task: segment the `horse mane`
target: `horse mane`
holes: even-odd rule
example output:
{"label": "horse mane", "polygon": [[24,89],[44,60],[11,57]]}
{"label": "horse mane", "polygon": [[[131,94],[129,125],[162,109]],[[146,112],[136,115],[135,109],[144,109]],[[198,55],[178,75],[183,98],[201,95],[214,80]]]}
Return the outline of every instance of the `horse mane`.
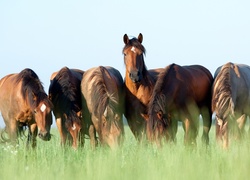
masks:
{"label": "horse mane", "polygon": [[[172,64],[168,66],[160,73],[155,85],[148,108],[149,108],[148,111],[150,117],[155,117],[150,115],[152,115],[160,111],[164,112],[166,105],[167,94],[166,94],[162,92],[164,89],[164,85],[167,80],[169,72],[170,73],[171,73],[175,65],[176,64]],[[156,127],[157,123],[159,123],[156,119],[152,118],[149,118],[149,128],[151,131]],[[165,122],[161,122],[165,125],[168,123],[164,121]]]}
{"label": "horse mane", "polygon": [[[70,113],[66,111],[70,109],[71,109],[76,112],[80,111],[81,109],[81,98],[80,100],[78,92],[80,93],[80,81],[76,78],[74,78],[72,73],[70,69],[66,67],[63,67],[54,78],[51,83],[49,88],[50,94],[56,95],[58,96],[54,97],[52,97],[53,101],[53,102],[56,101],[61,107],[63,112],[66,112],[67,116]],[[53,99],[54,98],[56,98],[56,100]]]}
{"label": "horse mane", "polygon": [[92,96],[91,96],[94,107],[93,106],[94,112],[94,114],[99,115],[96,117],[100,117],[103,114],[106,109],[107,106],[109,106],[115,113],[118,109],[119,103],[114,94],[110,94],[107,89],[106,86],[105,82],[103,78],[103,74],[104,74],[106,70],[103,66],[99,66],[100,71],[94,71],[90,77],[90,82],[94,77],[95,79],[95,84],[93,84],[93,88],[94,87],[91,93],[92,93]]}
{"label": "horse mane", "polygon": [[[125,45],[122,51],[123,51],[128,48],[133,46],[140,50],[143,54],[144,55],[146,55],[146,50],[144,46],[140,43],[138,39],[134,37],[135,38],[130,39],[128,43],[126,44]],[[142,55],[143,63],[143,71],[142,69],[143,76],[146,74],[147,70],[147,68],[144,61],[144,57]]]}
{"label": "horse mane", "polygon": [[28,68],[27,68],[23,70],[17,75],[17,78],[15,82],[16,86],[19,82],[22,82],[21,93],[21,94],[24,100],[25,99],[27,94],[27,100],[32,109],[34,109],[38,106],[41,101],[45,101],[47,104],[51,106],[51,102],[48,100],[47,95],[44,90],[44,88],[36,73],[32,70]]}
{"label": "horse mane", "polygon": [[234,115],[234,103],[232,97],[232,93],[230,79],[230,72],[231,66],[234,64],[230,63],[228,63],[223,66],[215,79],[213,87],[212,104],[212,111],[215,111],[216,108],[219,114],[216,115],[220,118],[223,118],[228,115],[231,110],[232,115],[233,113]]}

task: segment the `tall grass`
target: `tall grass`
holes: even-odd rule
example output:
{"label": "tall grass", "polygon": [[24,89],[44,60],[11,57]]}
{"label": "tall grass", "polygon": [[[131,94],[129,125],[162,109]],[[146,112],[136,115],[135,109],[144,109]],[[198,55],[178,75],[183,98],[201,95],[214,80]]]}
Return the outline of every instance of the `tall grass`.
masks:
{"label": "tall grass", "polygon": [[37,150],[25,150],[25,141],[20,141],[19,147],[15,148],[8,145],[0,145],[0,180],[12,180],[16,179],[21,180],[27,180],[34,179],[38,180],[51,179],[55,180],[74,179],[84,179],[88,180],[95,179],[99,179],[103,180],[108,179],[141,179],[145,180],[150,179],[226,179],[249,179],[250,157],[249,151],[250,145],[248,140],[231,144],[230,149],[226,151],[217,146],[214,136],[215,132],[213,128],[210,133],[210,146],[206,148],[202,146],[201,142],[200,133],[197,142],[197,148],[191,149],[183,146],[183,131],[180,127],[177,134],[177,144],[166,144],[161,148],[156,148],[155,146],[147,144],[138,144],[135,140],[128,127],[126,127],[126,138],[123,146],[116,151],[112,151],[107,148],[100,147],[93,151],[90,147],[88,139],[84,148],[76,151],[70,148],[61,148],[59,144],[59,135],[56,129],[53,129],[53,137],[50,142],[44,142],[38,139]]}

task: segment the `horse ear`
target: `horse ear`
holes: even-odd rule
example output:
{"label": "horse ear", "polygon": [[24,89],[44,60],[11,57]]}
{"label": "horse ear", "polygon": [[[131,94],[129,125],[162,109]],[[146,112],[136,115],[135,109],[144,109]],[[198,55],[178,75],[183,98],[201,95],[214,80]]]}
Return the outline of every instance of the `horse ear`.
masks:
{"label": "horse ear", "polygon": [[128,34],[124,34],[123,39],[124,43],[127,44],[129,43],[129,39],[127,35]]}
{"label": "horse ear", "polygon": [[163,117],[163,113],[160,109],[159,113],[158,111],[157,114],[158,119],[162,119]]}
{"label": "horse ear", "polygon": [[143,35],[140,33],[138,36],[138,40],[141,44],[143,40]]}

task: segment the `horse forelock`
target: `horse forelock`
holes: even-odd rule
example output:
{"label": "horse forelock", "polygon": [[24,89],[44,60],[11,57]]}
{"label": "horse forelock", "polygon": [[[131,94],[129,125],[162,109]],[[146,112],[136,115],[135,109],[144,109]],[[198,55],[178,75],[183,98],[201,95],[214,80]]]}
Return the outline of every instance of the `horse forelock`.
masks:
{"label": "horse forelock", "polygon": [[216,111],[217,112],[217,116],[222,119],[226,117],[229,113],[234,114],[234,103],[232,97],[232,93],[230,77],[231,63],[224,66],[223,66],[215,79],[213,87],[212,104],[212,111]]}
{"label": "horse forelock", "polygon": [[145,55],[146,54],[146,50],[144,46],[139,42],[137,38],[133,38],[131,39],[130,39],[128,43],[124,46],[123,51],[123,53],[125,49],[126,50],[128,48],[132,49],[132,47],[134,47],[138,49]]}

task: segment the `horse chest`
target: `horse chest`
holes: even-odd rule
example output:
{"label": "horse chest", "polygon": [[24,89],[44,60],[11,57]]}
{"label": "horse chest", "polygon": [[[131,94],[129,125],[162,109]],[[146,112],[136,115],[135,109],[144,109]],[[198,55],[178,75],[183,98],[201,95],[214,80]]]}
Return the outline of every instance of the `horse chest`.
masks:
{"label": "horse chest", "polygon": [[134,97],[130,100],[132,101],[136,101],[136,100],[145,105],[146,106],[147,106],[150,100],[151,94],[152,93],[149,87],[139,86],[141,87],[134,88],[130,88],[126,89],[130,92],[127,94],[132,94],[132,97]]}

